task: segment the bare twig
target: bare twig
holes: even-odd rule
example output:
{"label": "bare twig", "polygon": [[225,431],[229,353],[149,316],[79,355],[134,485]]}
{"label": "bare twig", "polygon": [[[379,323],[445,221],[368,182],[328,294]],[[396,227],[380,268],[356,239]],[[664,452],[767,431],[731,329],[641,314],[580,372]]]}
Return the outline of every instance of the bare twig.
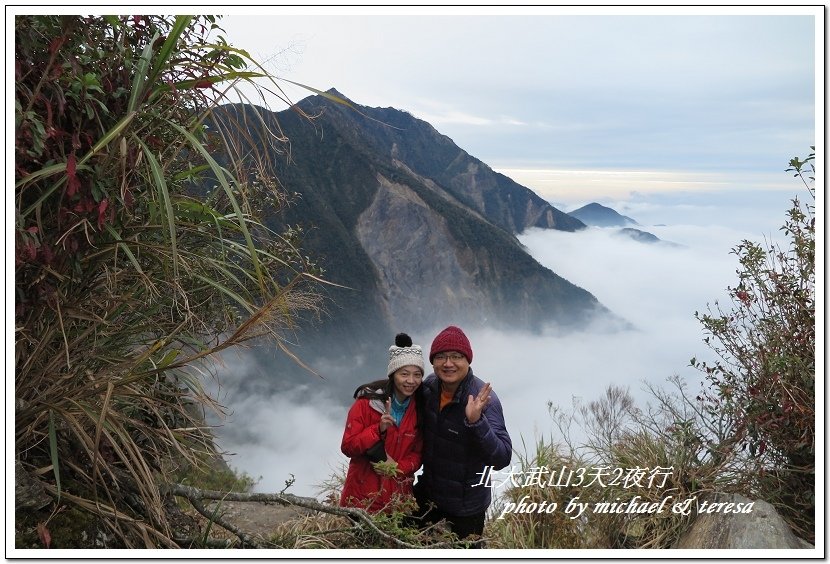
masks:
{"label": "bare twig", "polygon": [[[278,503],[285,506],[295,506],[329,514],[349,517],[364,525],[380,537],[400,547],[418,549],[424,546],[409,543],[399,539],[383,531],[375,524],[370,515],[362,509],[334,506],[318,502],[312,499],[288,494],[226,492],[210,490],[203,490],[180,484],[172,484],[170,490],[172,494],[187,498],[197,511],[206,517],[235,534],[246,544],[256,546],[256,542],[252,540],[250,536],[221,520],[210,515],[201,503],[204,499],[230,501],[247,502]],[[466,542],[441,542],[428,545],[429,548],[448,548],[466,546]]]}
{"label": "bare twig", "polygon": [[220,515],[207,509],[200,500],[188,497],[191,504],[198,512],[212,522],[217,524],[236,535],[240,540],[244,546],[249,546],[253,548],[261,548],[260,543],[253,538],[253,537],[227,521]]}

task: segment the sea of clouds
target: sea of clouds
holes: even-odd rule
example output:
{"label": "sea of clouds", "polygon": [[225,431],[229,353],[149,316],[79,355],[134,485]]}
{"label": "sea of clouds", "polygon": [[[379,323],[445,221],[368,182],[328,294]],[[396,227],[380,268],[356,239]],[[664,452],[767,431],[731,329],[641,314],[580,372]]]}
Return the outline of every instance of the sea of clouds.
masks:
{"label": "sea of clouds", "polygon": [[[547,402],[567,409],[575,399],[586,402],[598,398],[610,384],[625,387],[641,406],[651,398],[643,383],[662,386],[675,374],[693,391],[700,389],[703,375],[688,365],[691,358],[711,358],[711,352],[703,342],[704,332],[694,315],[718,301],[729,308],[726,288],[736,283],[737,258],[731,251],[743,238],[762,241],[776,235],[777,226],[771,223],[769,213],[756,222],[757,229],[747,228],[752,219],[743,216],[739,226],[734,222],[711,223],[706,213],[696,209],[671,208],[663,202],[664,209],[639,207],[651,221],[644,222],[628,209],[623,212],[641,222],[640,228],[671,244],[644,244],[618,235],[615,228],[592,228],[576,233],[532,229],[518,237],[537,260],[571,282],[590,291],[610,310],[629,321],[633,328],[622,331],[599,323],[585,331],[563,335],[553,331],[541,334],[475,329],[467,330],[474,352],[473,369],[478,377],[491,382],[502,403],[509,432],[520,455],[532,448],[537,437],[548,437],[554,429]],[[328,381],[314,379],[288,390],[259,385],[253,391],[246,381],[268,377],[266,368],[252,366],[245,356],[232,353],[224,360],[227,368],[217,395],[230,412],[217,434],[220,447],[230,453],[226,458],[231,466],[258,479],[256,491],[271,492],[284,490],[287,480],[293,480],[289,494],[320,496],[324,482],[343,472],[348,460],[339,450],[348,405]],[[427,349],[442,326],[412,337]],[[671,221],[658,223],[651,216],[671,217]],[[727,210],[719,210],[718,218],[729,218]],[[695,223],[682,221],[684,217],[694,218]],[[778,217],[784,219],[784,205]]]}

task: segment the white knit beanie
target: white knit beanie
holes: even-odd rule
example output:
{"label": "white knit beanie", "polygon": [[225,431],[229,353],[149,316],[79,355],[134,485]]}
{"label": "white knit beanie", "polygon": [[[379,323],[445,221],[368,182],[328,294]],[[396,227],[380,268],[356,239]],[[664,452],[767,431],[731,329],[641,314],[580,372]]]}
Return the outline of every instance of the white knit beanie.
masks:
{"label": "white knit beanie", "polygon": [[387,372],[387,376],[391,376],[394,372],[403,367],[411,365],[416,366],[424,370],[424,361],[421,347],[417,345],[413,345],[410,337],[404,333],[399,333],[395,339],[395,344],[389,348],[389,362]]}

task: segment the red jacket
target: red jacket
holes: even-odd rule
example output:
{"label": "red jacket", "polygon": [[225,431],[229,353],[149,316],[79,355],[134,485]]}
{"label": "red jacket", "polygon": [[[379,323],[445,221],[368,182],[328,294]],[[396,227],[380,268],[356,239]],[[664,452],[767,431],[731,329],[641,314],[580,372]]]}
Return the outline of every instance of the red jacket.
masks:
{"label": "red jacket", "polygon": [[387,429],[384,444],[387,455],[397,462],[399,473],[394,477],[381,476],[375,472],[365,453],[371,447],[380,439],[379,422],[384,408],[383,401],[358,398],[349,411],[340,450],[350,458],[349,466],[340,501],[340,506],[360,507],[372,512],[379,511],[386,506],[394,494],[411,495],[415,472],[420,468],[422,443],[421,434],[417,427],[417,415],[414,397],[410,402],[399,426],[391,426]]}

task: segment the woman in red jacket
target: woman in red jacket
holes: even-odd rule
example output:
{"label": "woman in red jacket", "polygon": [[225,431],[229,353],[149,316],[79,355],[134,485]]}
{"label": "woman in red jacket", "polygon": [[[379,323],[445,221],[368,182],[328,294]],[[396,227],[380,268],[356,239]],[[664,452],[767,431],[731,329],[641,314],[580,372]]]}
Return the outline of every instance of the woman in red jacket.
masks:
{"label": "woman in red jacket", "polygon": [[356,400],[349,412],[340,449],[350,460],[340,502],[340,506],[357,507],[373,512],[391,509],[390,500],[412,496],[414,473],[421,467],[421,434],[418,428],[418,408],[415,393],[421,383],[425,371],[421,346],[413,345],[409,335],[403,333],[396,335],[395,344],[389,350],[388,378],[360,386],[355,393]]}

